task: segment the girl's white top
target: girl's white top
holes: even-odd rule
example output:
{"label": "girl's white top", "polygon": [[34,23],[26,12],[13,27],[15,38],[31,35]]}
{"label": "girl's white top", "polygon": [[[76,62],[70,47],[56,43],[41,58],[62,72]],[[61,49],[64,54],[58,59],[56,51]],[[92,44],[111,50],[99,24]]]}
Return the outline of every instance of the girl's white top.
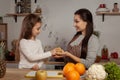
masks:
{"label": "girl's white top", "polygon": [[33,40],[21,39],[20,41],[20,45],[19,49],[20,53],[20,57],[19,68],[31,68],[36,64],[38,64],[40,68],[41,66],[42,68],[43,62],[44,64],[44,59],[50,57],[51,56],[51,52],[50,51],[46,52],[45,53],[42,47],[41,41],[37,39]]}

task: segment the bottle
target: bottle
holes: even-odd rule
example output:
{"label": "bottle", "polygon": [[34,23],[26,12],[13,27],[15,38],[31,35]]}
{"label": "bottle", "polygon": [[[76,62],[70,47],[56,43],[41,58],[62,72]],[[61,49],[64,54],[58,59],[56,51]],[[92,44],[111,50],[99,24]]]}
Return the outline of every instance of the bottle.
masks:
{"label": "bottle", "polygon": [[108,47],[107,49],[106,45],[104,45],[102,51],[102,59],[104,59],[108,60]]}
{"label": "bottle", "polygon": [[21,9],[22,7],[21,2],[17,2],[16,5],[16,13],[22,13]]}

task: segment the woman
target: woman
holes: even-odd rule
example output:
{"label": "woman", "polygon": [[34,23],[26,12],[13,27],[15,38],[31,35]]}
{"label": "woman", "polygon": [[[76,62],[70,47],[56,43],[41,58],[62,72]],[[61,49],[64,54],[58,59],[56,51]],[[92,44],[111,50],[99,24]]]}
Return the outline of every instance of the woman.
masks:
{"label": "woman", "polygon": [[92,15],[90,11],[86,9],[81,9],[77,10],[74,14],[74,25],[76,29],[76,31],[77,31],[75,35],[69,43],[67,47],[67,51],[63,53],[60,54],[59,52],[59,55],[65,55],[65,61],[68,62],[72,62],[76,63],[78,62],[83,63],[86,67],[87,68],[92,64],[94,63],[99,49],[99,42],[97,36],[96,37],[93,33],[93,20]]}

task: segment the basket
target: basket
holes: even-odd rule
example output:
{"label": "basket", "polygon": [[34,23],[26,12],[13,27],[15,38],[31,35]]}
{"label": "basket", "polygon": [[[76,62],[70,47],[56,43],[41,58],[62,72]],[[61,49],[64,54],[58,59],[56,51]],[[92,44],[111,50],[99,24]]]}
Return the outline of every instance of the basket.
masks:
{"label": "basket", "polygon": [[6,62],[5,61],[0,59],[0,78],[3,78],[6,72]]}

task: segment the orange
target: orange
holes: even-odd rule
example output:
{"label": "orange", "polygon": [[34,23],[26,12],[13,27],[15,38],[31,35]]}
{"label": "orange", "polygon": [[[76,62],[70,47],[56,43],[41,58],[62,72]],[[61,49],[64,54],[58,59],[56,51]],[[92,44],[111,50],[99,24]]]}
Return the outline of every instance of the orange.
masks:
{"label": "orange", "polygon": [[67,73],[76,69],[73,67],[76,65],[72,63],[68,63],[64,66],[63,70],[63,74],[65,77]]}
{"label": "orange", "polygon": [[75,70],[79,72],[80,75],[83,75],[84,74],[86,70],[84,64],[80,63],[76,63],[75,66]]}
{"label": "orange", "polygon": [[68,72],[66,76],[66,79],[69,80],[80,80],[80,76],[78,72],[75,70]]}
{"label": "orange", "polygon": [[57,51],[55,52],[59,52],[62,53],[62,49],[59,47],[54,49]]}

